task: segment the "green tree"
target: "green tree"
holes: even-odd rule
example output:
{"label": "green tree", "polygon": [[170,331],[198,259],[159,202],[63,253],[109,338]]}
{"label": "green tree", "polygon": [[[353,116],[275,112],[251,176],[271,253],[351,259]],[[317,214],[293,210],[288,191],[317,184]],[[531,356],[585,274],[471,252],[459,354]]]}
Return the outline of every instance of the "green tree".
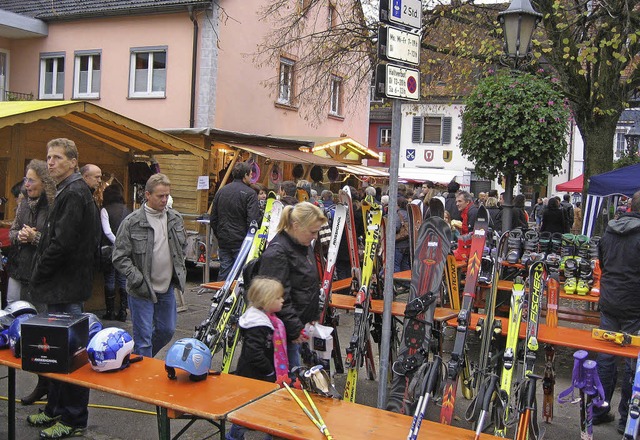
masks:
{"label": "green tree", "polygon": [[462,115],[464,127],[460,141],[461,152],[476,164],[476,171],[480,176],[492,179],[506,177],[529,184],[543,183],[549,174],[558,174],[562,167],[562,160],[567,148],[567,132],[570,113],[562,94],[551,80],[527,73],[516,73],[501,72],[487,76],[479,81],[474,89],[465,100],[465,108]]}

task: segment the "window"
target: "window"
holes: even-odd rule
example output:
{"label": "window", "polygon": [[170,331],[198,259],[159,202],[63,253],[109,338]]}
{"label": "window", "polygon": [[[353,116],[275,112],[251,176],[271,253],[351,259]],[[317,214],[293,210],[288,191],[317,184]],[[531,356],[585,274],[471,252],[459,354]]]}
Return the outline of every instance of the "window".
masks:
{"label": "window", "polygon": [[279,84],[278,100],[276,101],[280,104],[289,105],[293,105],[293,88],[294,84],[293,80],[295,61],[285,58],[281,58],[280,61]]}
{"label": "window", "polygon": [[86,98],[95,99],[99,98],[101,73],[101,56],[100,52],[76,52],[75,56],[74,75],[74,87],[73,98]]}
{"label": "window", "polygon": [[63,99],[64,95],[64,54],[42,54],[40,61],[40,74],[39,97],[41,99]]}
{"label": "window", "polygon": [[328,14],[327,21],[328,29],[333,29],[337,24],[337,10],[335,5],[330,3],[328,7]]}
{"label": "window", "polygon": [[129,97],[134,98],[164,98],[166,95],[166,80],[167,52],[166,48],[142,48],[142,49],[131,49],[130,74]]}
{"label": "window", "polygon": [[380,128],[379,135],[379,142],[378,147],[381,148],[390,148],[391,146],[391,128]]}
{"label": "window", "polygon": [[418,143],[451,144],[452,117],[414,117],[412,127],[412,143]]}
{"label": "window", "polygon": [[331,86],[330,109],[330,114],[336,116],[342,115],[342,78],[335,76],[331,76]]}
{"label": "window", "polygon": [[616,132],[615,137],[615,157],[618,158],[622,157],[624,155],[626,147],[626,143],[625,136],[626,132],[624,130],[620,131],[619,128]]}

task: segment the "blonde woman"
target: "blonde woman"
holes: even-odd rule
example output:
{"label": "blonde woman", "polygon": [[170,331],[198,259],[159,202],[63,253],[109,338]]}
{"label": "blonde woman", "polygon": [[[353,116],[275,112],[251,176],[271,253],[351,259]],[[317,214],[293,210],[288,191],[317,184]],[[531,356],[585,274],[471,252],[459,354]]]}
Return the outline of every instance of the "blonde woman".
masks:
{"label": "blonde woman", "polygon": [[318,232],[327,221],[325,214],[320,208],[308,202],[301,202],[293,206],[286,206],[282,213],[277,234],[262,255],[259,275],[276,279],[281,282],[284,288],[284,305],[277,315],[283,321],[286,329],[290,368],[300,365],[300,344],[307,340],[303,331],[306,323],[317,320],[319,316],[319,293],[320,281],[311,242],[318,237]]}

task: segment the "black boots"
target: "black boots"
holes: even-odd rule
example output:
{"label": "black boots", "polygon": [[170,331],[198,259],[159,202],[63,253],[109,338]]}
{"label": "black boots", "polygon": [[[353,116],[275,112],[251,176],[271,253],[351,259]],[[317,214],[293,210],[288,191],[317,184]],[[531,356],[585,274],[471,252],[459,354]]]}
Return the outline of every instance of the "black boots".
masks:
{"label": "black boots", "polygon": [[42,376],[38,376],[38,381],[34,390],[28,395],[22,398],[21,401],[22,405],[31,405],[40,400],[48,394],[48,390],[50,382],[48,378]]}
{"label": "black boots", "polygon": [[124,289],[120,289],[120,309],[117,316],[117,320],[123,322],[125,322],[127,318],[127,307],[128,303],[127,298],[127,293]]}
{"label": "black boots", "polygon": [[105,288],[105,297],[106,311],[102,318],[104,320],[114,320],[115,318],[114,310],[115,302],[115,290]]}

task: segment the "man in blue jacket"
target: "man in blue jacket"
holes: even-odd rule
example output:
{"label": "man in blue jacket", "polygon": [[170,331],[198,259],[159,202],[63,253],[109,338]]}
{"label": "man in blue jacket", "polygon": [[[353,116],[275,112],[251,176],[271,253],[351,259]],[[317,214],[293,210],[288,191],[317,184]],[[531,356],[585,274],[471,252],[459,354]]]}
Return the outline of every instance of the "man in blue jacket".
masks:
{"label": "man in blue jacket", "polygon": [[[600,241],[598,246],[601,269],[601,295],[599,301],[601,316],[600,328],[637,335],[640,330],[640,278],[637,273],[640,266],[640,190],[633,195],[631,203],[631,211],[614,220],[609,221],[607,228]],[[621,399],[618,408],[620,416],[618,432],[623,435],[628,414],[635,369],[635,359],[625,358],[624,372],[621,388]],[[610,403],[617,380],[617,360],[615,356],[606,354],[599,354],[597,358],[598,370],[605,394],[605,400]],[[609,413],[610,407],[594,408],[593,425],[614,421],[614,415]]]}

